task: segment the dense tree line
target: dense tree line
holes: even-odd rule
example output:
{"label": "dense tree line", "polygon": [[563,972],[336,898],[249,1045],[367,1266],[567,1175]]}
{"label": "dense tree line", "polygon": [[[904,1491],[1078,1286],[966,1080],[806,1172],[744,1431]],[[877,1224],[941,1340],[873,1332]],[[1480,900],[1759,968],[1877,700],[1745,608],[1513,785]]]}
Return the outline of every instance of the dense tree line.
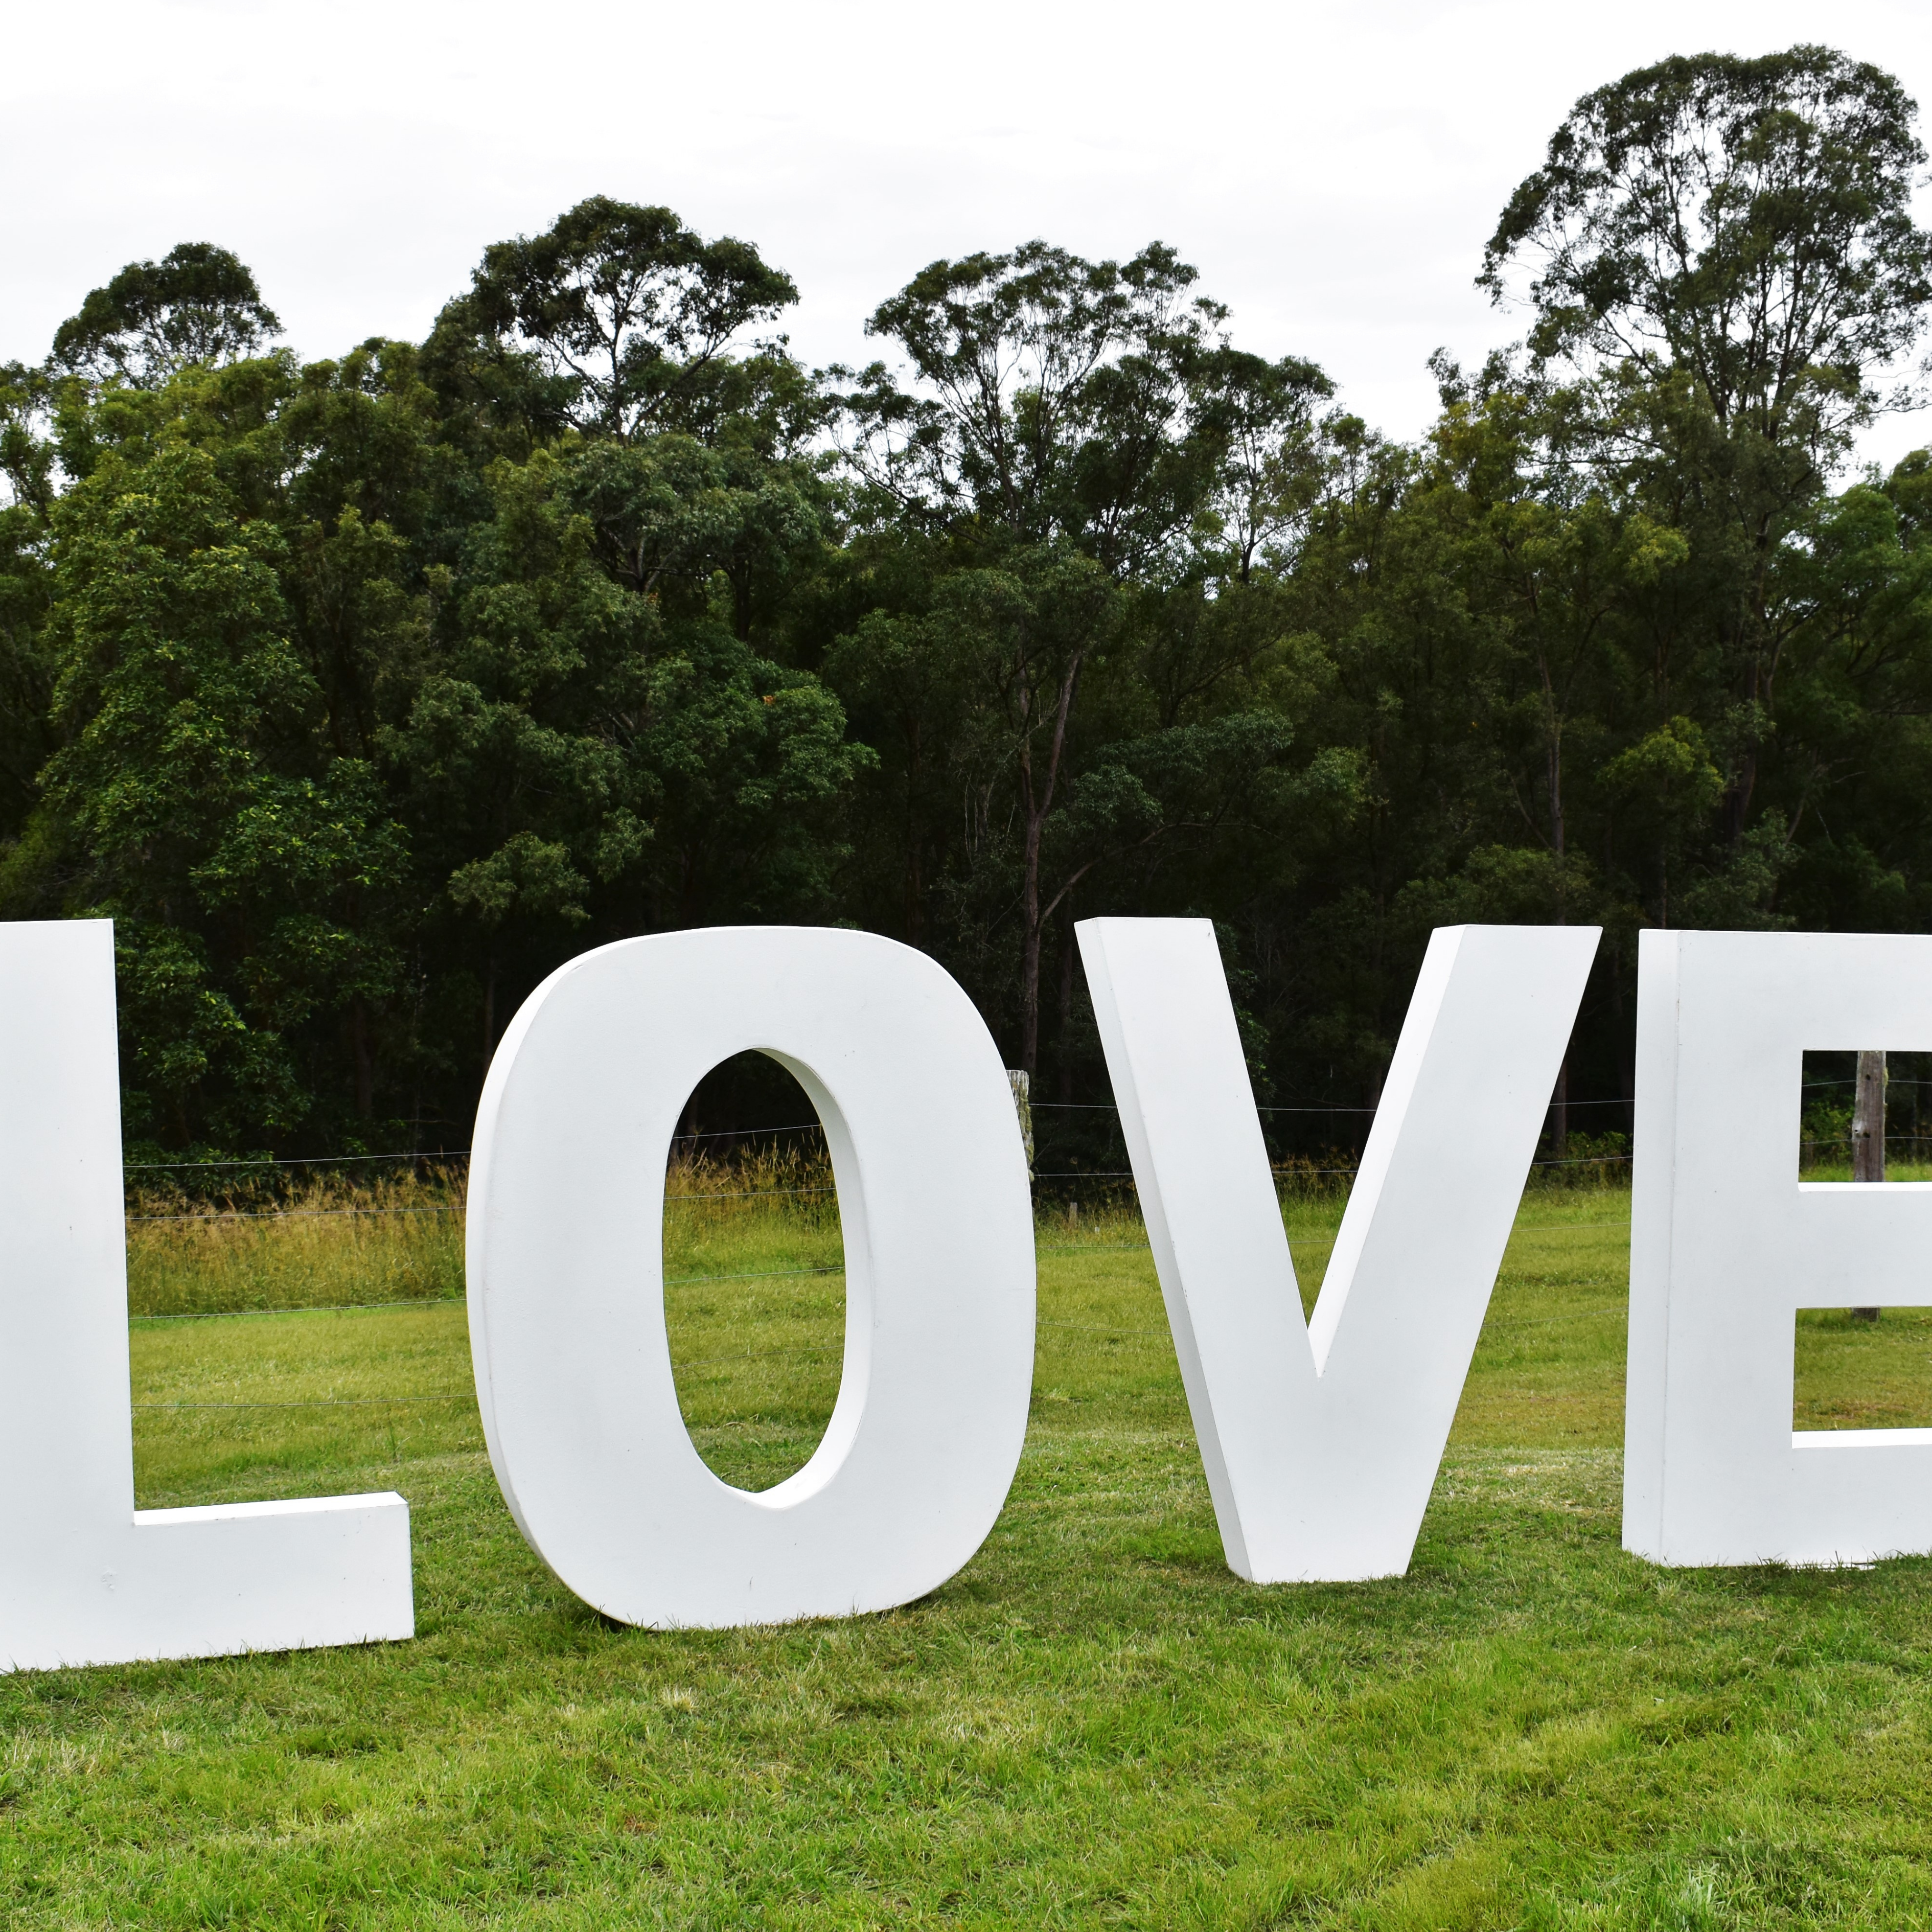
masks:
{"label": "dense tree line", "polygon": [[[1644,924],[1922,929],[1932,922],[1932,460],[1857,475],[1852,441],[1883,410],[1912,404],[1912,358],[1932,302],[1932,238],[1912,221],[1915,110],[1889,76],[1822,48],[1671,60],[1585,98],[1501,215],[1480,279],[1526,314],[1523,344],[1472,370],[1437,358],[1441,415],[1418,443],[1388,441],[1346,410],[1319,368],[1252,356],[1173,250],[1095,263],[1043,243],[934,263],[877,309],[869,367],[808,371],[776,332],[796,288],[750,244],[700,238],[668,210],[590,200],[542,236],[494,245],[423,344],[373,339],[334,361],[302,362],[242,262],[202,243],[124,269],[60,328],[45,364],[0,369],[0,914],[117,920],[128,1136],[172,1150],[460,1145],[488,1057],[518,1000],[562,959],[606,939],[699,922],[850,922],[928,949],[963,981],[1043,1098],[1104,1094],[1072,931],[1092,912],[1208,914],[1218,922],[1264,1103],[1372,1101],[1430,928],[1459,919],[1600,921],[1609,929],[1568,1076],[1598,1096],[1628,1092],[1635,932]],[[1348,1138],[1346,1120],[1282,1114],[1282,1140]]]}

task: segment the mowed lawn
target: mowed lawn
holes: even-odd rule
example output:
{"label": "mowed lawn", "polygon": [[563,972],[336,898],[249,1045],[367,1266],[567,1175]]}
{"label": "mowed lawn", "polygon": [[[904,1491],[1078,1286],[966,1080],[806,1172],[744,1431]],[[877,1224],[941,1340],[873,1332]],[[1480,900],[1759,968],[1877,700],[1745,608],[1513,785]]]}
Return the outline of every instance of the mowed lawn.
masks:
{"label": "mowed lawn", "polygon": [[[136,1322],[133,1333],[137,1482],[144,1506],[396,1487],[412,1505],[418,1637],[406,1645],[0,1678],[0,1922],[10,1927],[1911,1927],[1932,1923],[1932,1562],[1902,1560],[1858,1571],[1658,1571],[1621,1552],[1618,1518],[1628,1193],[1608,1188],[1527,1197],[1409,1576],[1362,1586],[1253,1588],[1225,1568],[1148,1252],[1130,1216],[1042,1221],[1036,1401],[1025,1454],[1005,1513],[977,1558],[933,1597],[887,1616],[748,1632],[660,1634],[615,1628],[573,1600],[520,1540],[482,1453],[461,1304],[447,1298],[457,1217],[410,1219],[412,1255],[384,1262],[380,1223],[244,1227],[238,1240],[358,1239],[388,1308]],[[808,1454],[836,1391],[842,1286],[838,1265],[836,1220],[824,1209],[732,1210],[675,1204],[666,1231],[674,1342],[694,1436],[720,1473],[754,1486],[777,1479]],[[1801,1426],[1932,1422],[1932,1324],[1892,1310],[1874,1328],[1823,1313],[1799,1323]],[[187,1306],[181,1241],[135,1232],[134,1305]],[[1288,1210],[1304,1294],[1312,1298],[1340,1209],[1318,1202]],[[313,1300],[303,1269],[254,1276],[232,1259],[226,1294]]]}

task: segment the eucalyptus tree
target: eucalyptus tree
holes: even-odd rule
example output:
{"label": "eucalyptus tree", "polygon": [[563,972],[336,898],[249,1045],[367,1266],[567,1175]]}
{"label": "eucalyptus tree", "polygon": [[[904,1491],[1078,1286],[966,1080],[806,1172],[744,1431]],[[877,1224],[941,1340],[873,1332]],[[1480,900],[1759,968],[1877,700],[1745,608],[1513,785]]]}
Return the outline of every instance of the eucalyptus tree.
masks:
{"label": "eucalyptus tree", "polygon": [[422,660],[398,680],[407,700],[385,740],[440,878],[434,901],[451,955],[473,961],[484,1063],[512,1000],[584,940],[746,914],[806,917],[826,909],[838,800],[866,753],[843,742],[844,715],[815,679],[783,663],[791,604],[824,566],[832,534],[818,392],[779,340],[756,335],[796,298],[794,283],[742,241],[700,237],[669,209],[592,196],[543,232],[489,246],[467,291],[443,310],[422,362],[478,488]]}
{"label": "eucalyptus tree", "polygon": [[401,676],[403,713],[382,740],[425,858],[448,956],[466,961],[481,1026],[478,1076],[516,999],[583,944],[673,926],[830,916],[840,800],[867,752],[845,740],[844,712],[817,678],[775,662],[738,634],[724,568],[754,557],[760,580],[783,578],[788,554],[816,548],[820,532],[810,504],[781,506],[729,489],[724,458],[679,436],[536,453],[526,463],[490,466],[491,519],[473,532],[429,652]]}
{"label": "eucalyptus tree", "polygon": [[667,208],[628,204],[599,195],[578,203],[543,233],[489,246],[467,293],[446,310],[442,327],[452,334],[478,336],[501,356],[528,358],[552,386],[568,422],[585,431],[626,440],[658,428],[686,428],[732,412],[745,379],[729,352],[755,324],[771,320],[798,298],[791,278],[765,262],[753,245],[727,236],[706,242]]}
{"label": "eucalyptus tree", "polygon": [[210,242],[178,244],[159,261],[128,264],[104,286],[91,291],[76,314],[60,325],[53,339],[52,363],[58,370],[146,387],[158,386],[190,364],[217,367],[254,356],[280,332],[279,319],[262,300],[254,274],[235,254]]}
{"label": "eucalyptus tree", "polygon": [[1786,899],[1798,924],[1848,929],[1916,930],[1932,925],[1932,455],[1922,450],[1904,459],[1887,478],[1868,476],[1826,500],[1780,565],[1783,601],[1791,617],[1779,736],[1787,746],[1780,801],[1798,835]]}
{"label": "eucalyptus tree", "polygon": [[1319,412],[1336,393],[1334,382],[1316,364],[1293,356],[1270,362],[1223,343],[1200,359],[1194,382],[1204,416],[1217,434],[1222,463],[1211,499],[1213,518],[1227,550],[1222,572],[1239,584],[1248,584],[1262,562],[1292,567],[1293,544],[1324,491],[1330,471],[1332,425]]}
{"label": "eucalyptus tree", "polygon": [[[961,790],[968,862],[982,869],[1004,850],[999,830],[1010,807],[1018,826],[1012,859],[1020,1064],[1036,1071],[1040,1053],[1042,955],[1046,926],[1094,861],[1089,853],[1048,880],[1048,826],[1066,808],[1080,760],[1079,704],[1083,683],[1124,633],[1128,594],[1182,569],[1202,508],[1219,479],[1226,434],[1204,404],[1200,379],[1226,311],[1192,292],[1197,273],[1160,243],[1124,262],[1090,262],[1036,240],[1011,251],[934,262],[875,311],[867,327],[899,350],[904,364],[844,372],[848,456],[874,516],[920,537],[926,562],[959,576],[920,597],[924,647],[972,666],[943,680],[966,699],[967,714],[952,719],[952,779]],[[838,661],[847,676],[893,655],[878,628]]]}
{"label": "eucalyptus tree", "polygon": [[[1912,128],[1916,106],[1892,76],[1823,46],[1802,46],[1756,58],[1710,53],[1660,62],[1583,97],[1551,139],[1545,164],[1516,190],[1486,247],[1480,281],[1498,301],[1521,293],[1532,309],[1528,348],[1540,364],[1566,368],[1588,385],[1598,419],[1602,460],[1691,539],[1691,570],[1679,586],[1701,582],[1703,614],[1694,626],[1715,650],[1729,716],[1705,721],[1727,740],[1724,831],[1734,848],[1743,841],[1764,745],[1776,727],[1780,658],[1794,619],[1778,605],[1780,558],[1862,428],[1880,411],[1913,406],[1921,392],[1898,370],[1924,328],[1932,292],[1932,236],[1913,221],[1911,201],[1926,154]],[[1659,692],[1659,724],[1684,699]]]}
{"label": "eucalyptus tree", "polygon": [[1072,544],[1119,578],[1146,573],[1186,525],[1208,477],[1210,448],[1193,434],[1191,378],[1226,310],[1190,292],[1198,274],[1162,244],[1153,244],[1126,263],[1091,262],[1036,240],[1001,256],[986,253],[932,263],[873,314],[867,332],[894,344],[906,359],[902,371],[878,361],[848,380],[849,454],[860,476],[888,502],[923,526],[965,532],[992,545]]}

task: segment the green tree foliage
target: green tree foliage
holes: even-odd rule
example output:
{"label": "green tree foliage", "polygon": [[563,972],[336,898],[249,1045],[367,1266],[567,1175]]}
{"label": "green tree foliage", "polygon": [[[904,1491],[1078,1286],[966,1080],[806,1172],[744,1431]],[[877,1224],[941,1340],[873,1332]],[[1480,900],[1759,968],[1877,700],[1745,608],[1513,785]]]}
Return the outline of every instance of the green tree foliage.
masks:
{"label": "green tree foliage", "polygon": [[894,562],[884,573],[910,610],[880,611],[828,660],[827,673],[850,704],[869,708],[907,685],[896,666],[921,664],[912,681],[947,694],[944,719],[899,719],[892,748],[913,754],[896,775],[902,795],[883,815],[902,831],[903,902],[941,890],[955,908],[956,961],[989,1006],[1011,981],[1019,1065],[1038,1069],[1048,927],[1060,926],[1062,1034],[1070,1016],[1074,892],[1091,878],[1150,850],[1180,825],[1132,770],[1162,765],[1160,754],[1118,742],[1148,728],[1127,638],[1149,600],[1204,596],[1216,567],[1201,544],[1230,502],[1244,572],[1268,532],[1292,514],[1294,446],[1312,442],[1308,400],[1328,392],[1318,370],[1237,356],[1217,339],[1226,310],[1192,292],[1196,272],[1159,243],[1124,263],[1092,263],[1036,241],[1006,254],[934,262],[876,312],[868,327],[902,352],[904,372],[874,363],[844,398],[863,518]]}
{"label": "green tree foliage", "polygon": [[44,374],[16,363],[0,367],[0,834],[17,835],[33,808],[39,771],[55,747],[50,718],[52,669],[45,637],[52,592],[50,521],[56,495],[56,462],[49,418],[50,386]]}
{"label": "green tree foliage", "polygon": [[1922,330],[1932,286],[1932,238],[1913,224],[1910,205],[1925,152],[1911,128],[1915,109],[1892,76],[1824,47],[1806,46],[1753,60],[1715,55],[1669,59],[1584,97],[1552,139],[1546,166],[1517,188],[1486,249],[1481,284],[1499,294],[1513,266],[1533,264],[1532,346],[1539,358],[1582,358],[1688,376],[1719,424],[1747,418],[1767,440],[1786,441],[1796,418],[1814,436],[1832,436],[1877,403],[1870,380],[1906,350]]}
{"label": "green tree foliage", "polygon": [[1752,59],[1714,55],[1667,61],[1585,97],[1552,138],[1546,166],[1517,189],[1486,250],[1482,282],[1500,297],[1512,268],[1530,268],[1531,350],[1540,364],[1565,364],[1583,377],[1594,457],[1694,538],[1700,644],[1716,648],[1733,697],[1725,800],[1726,837],[1742,847],[1766,744],[1778,728],[1779,674],[1792,614],[1782,596],[1789,541],[1803,530],[1852,434],[1880,410],[1920,400],[1909,382],[1884,394],[1875,386],[1923,332],[1932,292],[1932,236],[1913,224],[1910,203],[1926,152],[1912,130],[1913,106],[1892,76],[1820,46]]}
{"label": "green tree foliage", "polygon": [[540,367],[569,423],[586,430],[627,440],[645,430],[712,422],[731,410],[746,371],[725,352],[746,327],[772,318],[798,298],[790,278],[765,264],[753,246],[727,237],[706,243],[666,208],[636,206],[597,196],[577,205],[542,236],[496,244],[487,250],[470,293],[452,307],[448,324],[476,332],[499,355],[525,356]]}
{"label": "green tree foliage", "polygon": [[[1932,301],[1932,242],[1911,220],[1915,111],[1889,77],[1825,50],[1669,60],[1586,96],[1502,215],[1480,279],[1529,310],[1526,343],[1472,370],[1438,356],[1438,417],[1412,446],[1378,436],[1306,360],[1256,357],[1172,248],[1094,262],[1041,242],[931,264],[875,310],[872,365],[812,375],[768,334],[796,292],[749,244],[700,237],[668,211],[593,197],[538,236],[495,244],[422,346],[374,339],[322,362],[268,346],[276,324],[239,262],[200,244],[123,271],[64,326],[46,367],[0,369],[0,911],[118,920],[130,1132],[160,1146],[312,1150],[465,1144],[478,1082],[518,1002],[572,953],[631,934],[725,921],[848,921],[928,949],[960,976],[1041,1097],[1104,1097],[1072,928],[1089,912],[1207,916],[1216,922],[1263,1102],[1362,1106],[1375,1099],[1430,928],[1453,920],[1594,920],[1610,930],[1575,1043],[1570,1089],[1595,1100],[1628,1091],[1635,931],[1648,925],[1932,929],[1932,461],[1853,472],[1851,438],[1913,392],[1907,364]],[[1099,1158],[1105,1114],[1046,1112],[1040,1124],[1066,1159]],[[1354,1130],[1322,1112],[1273,1115],[1276,1142],[1314,1150]]]}
{"label": "green tree foliage", "polygon": [[78,314],[60,326],[54,338],[52,361],[59,368],[142,386],[156,386],[190,364],[217,366],[248,356],[280,332],[279,320],[263,302],[253,274],[230,252],[206,242],[176,245],[161,261],[130,263],[102,288],[92,290]]}

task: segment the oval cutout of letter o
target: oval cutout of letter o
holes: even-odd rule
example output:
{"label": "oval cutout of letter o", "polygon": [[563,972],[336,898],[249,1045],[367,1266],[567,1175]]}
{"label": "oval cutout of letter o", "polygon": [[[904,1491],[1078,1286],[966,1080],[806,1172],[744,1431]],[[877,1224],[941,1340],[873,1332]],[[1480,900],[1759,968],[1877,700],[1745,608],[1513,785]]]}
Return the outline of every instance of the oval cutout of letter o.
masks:
{"label": "oval cutout of letter o", "polygon": [[[878,936],[826,928],[712,928],[646,936],[591,950],[550,976],[526,1000],[502,1038],[484,1088],[475,1136],[466,1241],[470,1333],[479,1405],[493,1466],[513,1515],[532,1547],[574,1593],[616,1621],[653,1628],[723,1628],[886,1610],[932,1591],[974,1556],[1004,1506],[1024,1441],[1032,1376],[1036,1290],[1031,1202],[1024,1156],[1001,1055],[964,992],[928,956]],[[725,1484],[700,1459],[680,1413],[664,1311],[662,1228],[666,1160],[684,1106],[700,1078],[729,1057],[756,1049],[777,1058],[807,1090],[825,1127],[844,1229],[848,1294],[842,1381],[832,1418],[815,1454],[785,1482],[755,1494]]]}

